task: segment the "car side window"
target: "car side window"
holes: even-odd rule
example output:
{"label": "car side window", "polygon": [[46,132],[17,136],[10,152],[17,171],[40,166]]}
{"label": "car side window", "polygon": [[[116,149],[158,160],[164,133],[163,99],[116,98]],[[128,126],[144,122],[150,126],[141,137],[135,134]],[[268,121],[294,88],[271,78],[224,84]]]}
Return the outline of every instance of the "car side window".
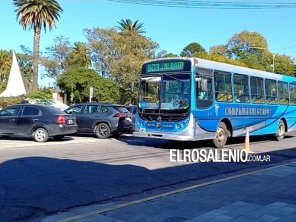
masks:
{"label": "car side window", "polygon": [[93,113],[98,113],[99,111],[99,106],[97,105],[87,105],[85,111],[84,109],[84,113],[92,114]]}
{"label": "car side window", "polygon": [[0,111],[0,116],[15,116],[17,115],[19,111],[19,107],[11,107],[4,109]]}
{"label": "car side window", "polygon": [[41,116],[42,114],[42,112],[39,108],[35,107],[25,107],[23,111],[22,116]]}
{"label": "car side window", "polygon": [[81,113],[83,109],[83,105],[78,105],[76,106],[75,106],[67,110],[67,113],[71,113],[76,114]]}
{"label": "car side window", "polygon": [[100,106],[100,109],[97,110],[101,113],[105,113],[109,111],[108,110],[106,106]]}

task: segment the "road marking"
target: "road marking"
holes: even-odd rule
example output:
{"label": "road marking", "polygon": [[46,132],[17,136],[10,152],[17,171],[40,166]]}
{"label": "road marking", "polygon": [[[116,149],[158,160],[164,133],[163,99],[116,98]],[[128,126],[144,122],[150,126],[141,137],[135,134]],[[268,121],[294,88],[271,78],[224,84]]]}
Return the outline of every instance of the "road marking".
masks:
{"label": "road marking", "polygon": [[78,220],[97,215],[122,208],[146,202],[155,200],[161,198],[181,193],[195,189],[227,181],[250,175],[256,174],[256,173],[265,171],[281,167],[295,161],[295,159],[291,159],[293,160],[285,161],[285,163],[263,169],[261,169],[237,175],[231,176],[225,178],[217,179],[212,181],[206,182],[200,184],[194,185],[187,187],[171,191],[155,195],[137,200],[132,201],[124,203],[101,209],[89,212],[83,213],[63,219],[57,220],[57,222],[69,222]]}

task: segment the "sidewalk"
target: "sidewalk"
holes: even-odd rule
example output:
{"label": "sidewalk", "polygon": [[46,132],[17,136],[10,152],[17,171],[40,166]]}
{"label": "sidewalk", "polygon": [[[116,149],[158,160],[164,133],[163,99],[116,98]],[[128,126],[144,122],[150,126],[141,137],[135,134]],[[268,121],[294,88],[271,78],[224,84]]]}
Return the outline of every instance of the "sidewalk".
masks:
{"label": "sidewalk", "polygon": [[194,186],[157,196],[119,205],[109,204],[78,209],[39,220],[45,222],[57,221],[64,222],[68,221],[83,222],[117,222],[121,221],[132,222],[179,222],[183,221],[194,222],[201,222],[208,221],[212,222],[231,221],[243,222],[248,221],[264,222],[269,221],[296,221],[296,162],[293,162],[271,168],[215,181]]}

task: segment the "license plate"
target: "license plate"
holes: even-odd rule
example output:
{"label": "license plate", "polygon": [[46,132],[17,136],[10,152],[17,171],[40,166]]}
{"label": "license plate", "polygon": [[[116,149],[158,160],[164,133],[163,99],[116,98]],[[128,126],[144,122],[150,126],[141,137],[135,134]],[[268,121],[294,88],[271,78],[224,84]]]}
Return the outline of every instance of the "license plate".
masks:
{"label": "license plate", "polygon": [[68,124],[73,124],[75,122],[71,119],[69,119],[68,122]]}

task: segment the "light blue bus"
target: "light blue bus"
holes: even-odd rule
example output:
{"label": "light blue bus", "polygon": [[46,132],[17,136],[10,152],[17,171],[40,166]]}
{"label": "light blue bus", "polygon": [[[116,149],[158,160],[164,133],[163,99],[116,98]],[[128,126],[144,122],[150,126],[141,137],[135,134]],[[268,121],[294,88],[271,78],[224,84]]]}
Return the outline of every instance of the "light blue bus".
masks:
{"label": "light blue bus", "polygon": [[196,58],[164,58],[151,60],[143,64],[140,80],[138,112],[135,123],[135,136],[181,141],[194,141],[212,139],[215,147],[219,148],[225,145],[229,137],[244,136],[248,130],[251,135],[264,135],[271,134],[278,140],[284,139],[285,133],[296,130],[296,78],[294,77],[276,74],[233,65]]}

